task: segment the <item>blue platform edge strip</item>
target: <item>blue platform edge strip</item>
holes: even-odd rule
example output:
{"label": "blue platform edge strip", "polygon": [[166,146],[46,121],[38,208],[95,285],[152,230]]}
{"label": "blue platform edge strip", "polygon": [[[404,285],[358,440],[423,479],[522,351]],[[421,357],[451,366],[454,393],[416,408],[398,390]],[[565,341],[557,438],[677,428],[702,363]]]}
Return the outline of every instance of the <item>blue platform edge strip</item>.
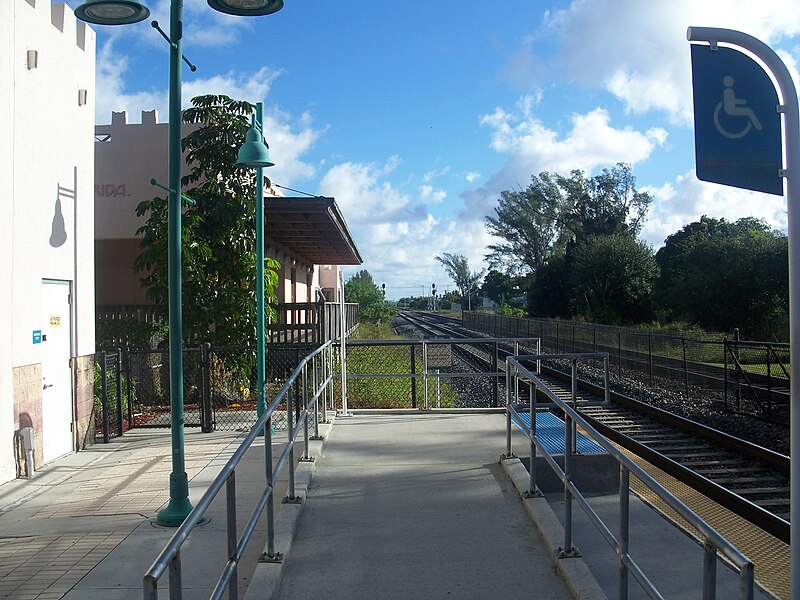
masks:
{"label": "blue platform edge strip", "polygon": [[[564,421],[549,412],[536,412],[536,435],[550,454],[564,454]],[[606,453],[604,449],[592,439],[578,432],[577,439],[577,451],[582,454]],[[527,435],[530,425],[530,412],[516,414],[512,413],[512,422]]]}

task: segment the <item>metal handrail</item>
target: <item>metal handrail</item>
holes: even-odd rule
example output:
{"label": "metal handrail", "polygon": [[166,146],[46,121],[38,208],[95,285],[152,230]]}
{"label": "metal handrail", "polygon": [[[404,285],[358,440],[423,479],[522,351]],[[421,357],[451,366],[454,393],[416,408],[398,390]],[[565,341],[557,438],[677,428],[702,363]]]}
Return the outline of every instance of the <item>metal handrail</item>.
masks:
{"label": "metal handrail", "polygon": [[[222,489],[226,487],[227,509],[228,560],[210,598],[219,599],[228,590],[230,600],[238,600],[238,564],[264,510],[267,509],[267,548],[263,556],[266,560],[279,558],[274,549],[274,482],[288,462],[289,474],[288,500],[295,500],[294,473],[294,443],[302,428],[305,433],[305,452],[307,458],[308,446],[308,419],[310,407],[314,407],[314,421],[317,425],[317,402],[322,395],[327,402],[328,388],[333,380],[330,356],[332,345],[330,340],[302,359],[292,374],[221,470],[193,509],[149,568],[143,578],[143,600],[158,600],[158,581],[168,568],[170,573],[170,598],[174,600],[182,598],[180,549],[197,525],[201,522],[206,511]],[[266,485],[240,537],[236,536],[236,494],[235,471],[237,466],[262,431],[264,432]],[[303,409],[294,425],[294,402],[290,394],[287,399],[288,435],[287,444],[273,469],[272,463],[272,443],[271,418],[278,405],[282,403],[300,377],[303,388]],[[307,368],[310,362],[313,368],[312,382],[314,392],[309,399]],[[317,381],[318,361],[323,373],[322,381]]]}
{"label": "metal handrail", "polygon": [[[572,544],[572,499],[576,501],[619,557],[619,598],[627,598],[629,572],[651,598],[663,598],[628,552],[629,508],[629,481],[631,473],[699,532],[704,542],[703,575],[703,600],[714,600],[716,596],[716,560],[718,550],[739,570],[739,591],[741,600],[752,600],[754,592],[754,565],[742,552],[599,433],[568,403],[560,398],[533,372],[520,361],[542,360],[550,355],[509,356],[506,361],[507,449],[506,456],[512,456],[511,439],[512,420],[524,431],[519,412],[511,402],[511,390],[518,391],[519,381],[525,382],[532,388],[529,395],[530,426],[526,429],[530,442],[530,482],[527,496],[541,495],[536,486],[536,456],[539,451],[564,485],[565,502],[564,545],[558,550],[561,558],[578,554]],[[573,438],[576,426],[580,426],[584,433],[593,439],[620,464],[620,514],[618,539],[594,510],[572,481]],[[535,422],[537,388],[565,413],[564,467],[563,471],[537,436]],[[596,354],[578,354],[563,356],[573,361],[573,400],[575,395],[576,361],[582,358],[596,358]]]}

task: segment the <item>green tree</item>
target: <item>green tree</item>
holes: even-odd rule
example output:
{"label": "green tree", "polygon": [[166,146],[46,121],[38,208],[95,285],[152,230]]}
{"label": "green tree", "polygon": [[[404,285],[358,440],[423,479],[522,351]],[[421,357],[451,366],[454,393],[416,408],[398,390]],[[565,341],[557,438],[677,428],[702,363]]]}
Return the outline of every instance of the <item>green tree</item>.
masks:
{"label": "green tree", "polygon": [[468,310],[471,310],[472,297],[478,289],[478,284],[481,280],[485,271],[471,272],[469,267],[468,260],[465,256],[448,253],[443,253],[442,256],[434,256],[435,260],[439,262],[444,268],[449,277],[451,278],[467,302]]}
{"label": "green tree", "polygon": [[586,317],[589,321],[609,324],[636,323],[652,319],[653,288],[659,271],[651,247],[628,233],[593,236],[583,241],[575,248],[570,274],[576,313]]}
{"label": "green tree", "polygon": [[[255,251],[255,170],[236,168],[237,151],[245,138],[254,105],[222,95],[207,95],[194,98],[191,107],[183,112],[183,122],[199,125],[181,141],[189,171],[182,179],[183,193],[192,200],[183,199],[182,240],[183,332],[188,346],[204,341],[219,345],[255,343],[256,306],[255,281],[256,268]],[[151,301],[165,306],[168,294],[167,243],[167,198],[156,197],[139,203],[136,215],[147,216],[147,222],[136,233],[142,235],[141,252],[133,264]],[[274,290],[278,282],[277,261],[267,258],[265,262],[265,289],[268,301],[275,302]]]}
{"label": "green tree", "polygon": [[[589,179],[583,171],[575,170],[568,176],[544,172],[531,178],[531,183],[523,190],[502,192],[494,215],[486,219],[486,230],[500,241],[489,246],[487,257],[491,265],[500,268],[510,275],[523,273],[530,276],[528,291],[528,311],[533,315],[570,317],[577,306],[586,311],[586,299],[576,299],[576,275],[570,273],[575,264],[574,254],[587,240],[604,236],[627,236],[633,239],[639,233],[652,199],[648,193],[637,190],[630,165],[620,163]],[[591,248],[598,242],[591,242]]]}
{"label": "green tree", "polygon": [[560,184],[560,177],[543,171],[538,177],[533,177],[531,182],[524,190],[503,191],[493,216],[486,217],[485,227],[498,241],[488,246],[489,252],[486,257],[490,265],[512,275],[537,272],[551,256],[563,250],[563,218],[567,205],[567,199]]}
{"label": "green tree", "polygon": [[658,305],[673,318],[687,321],[709,329],[728,331],[737,326],[748,337],[786,339],[788,328],[788,240],[784,234],[771,230],[764,221],[750,217],[733,222],[704,216],[699,221],[691,223],[669,237],[655,256],[662,272],[657,284]]}
{"label": "green tree", "polygon": [[508,274],[535,274],[552,258],[563,255],[587,238],[600,235],[625,234],[635,235],[639,233],[652,199],[648,193],[637,190],[630,165],[620,163],[588,179],[583,171],[575,170],[567,177],[545,171],[531,178],[531,183],[523,190],[502,192],[494,216],[487,217],[485,223],[488,232],[500,240],[488,247],[490,251],[487,258],[492,266],[499,266]]}
{"label": "green tree", "polygon": [[360,319],[376,323],[389,323],[395,314],[394,306],[386,303],[382,292],[375,283],[371,274],[366,269],[356,272],[345,284],[345,301],[359,304]]}

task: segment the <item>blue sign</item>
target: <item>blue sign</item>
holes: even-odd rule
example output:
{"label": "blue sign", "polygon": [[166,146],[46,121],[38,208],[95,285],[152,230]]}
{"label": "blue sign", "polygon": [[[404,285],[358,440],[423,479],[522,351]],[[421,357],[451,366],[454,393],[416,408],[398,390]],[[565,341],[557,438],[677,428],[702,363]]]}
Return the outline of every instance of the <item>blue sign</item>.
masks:
{"label": "blue sign", "polygon": [[773,82],[761,66],[748,56],[732,48],[693,44],[691,50],[693,85],[696,165],[697,176],[701,180],[783,196],[783,179],[779,174],[782,164],[781,117],[777,110],[779,102]]}
{"label": "blue sign", "polygon": [[41,330],[33,330],[32,335],[32,343],[34,344],[38,344],[42,342],[42,334]]}

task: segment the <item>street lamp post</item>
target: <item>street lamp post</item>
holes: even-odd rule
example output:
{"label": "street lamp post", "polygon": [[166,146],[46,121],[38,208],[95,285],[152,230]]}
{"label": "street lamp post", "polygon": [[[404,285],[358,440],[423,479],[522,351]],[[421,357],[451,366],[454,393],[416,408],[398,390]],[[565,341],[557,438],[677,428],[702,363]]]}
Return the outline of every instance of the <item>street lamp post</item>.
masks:
{"label": "street lamp post", "polygon": [[251,128],[248,132],[246,142],[240,149],[237,160],[237,166],[256,168],[255,230],[256,234],[256,297],[257,311],[256,326],[257,368],[257,414],[259,419],[266,409],[265,388],[265,283],[264,210],[264,183],[263,168],[274,166],[269,157],[268,147],[263,140],[263,104],[258,101]]}
{"label": "street lamp post", "polygon": [[[170,0],[170,49],[169,72],[168,199],[168,269],[169,341],[172,471],[170,475],[170,502],[157,516],[157,523],[164,526],[178,527],[193,508],[188,497],[188,478],[185,468],[182,315],[181,216],[181,94],[182,26],[183,0]],[[136,23],[147,18],[151,11],[135,0],[87,0],[74,10],[77,17],[90,23],[104,25],[120,25]],[[225,13],[246,16],[273,14],[283,7],[284,0],[207,0],[210,7]]]}

